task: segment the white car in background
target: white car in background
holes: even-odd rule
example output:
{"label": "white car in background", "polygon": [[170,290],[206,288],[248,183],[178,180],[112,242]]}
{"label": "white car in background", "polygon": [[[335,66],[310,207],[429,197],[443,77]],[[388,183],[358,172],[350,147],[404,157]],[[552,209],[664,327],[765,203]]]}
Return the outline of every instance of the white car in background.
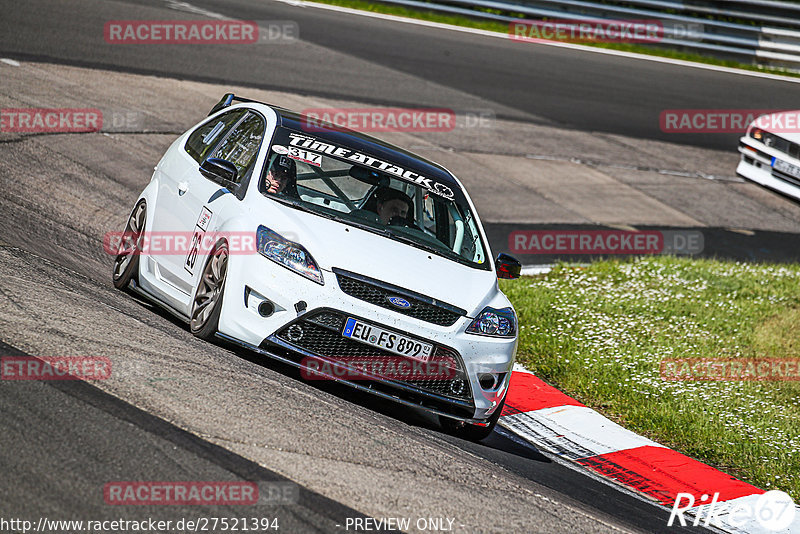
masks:
{"label": "white car in background", "polygon": [[[377,139],[331,126],[308,128],[304,115],[227,94],[208,117],[179,137],[168,149],[132,210],[115,260],[113,278],[116,288],[127,288],[146,296],[190,324],[191,333],[208,340],[215,336],[300,368],[306,377],[338,380],[364,391],[439,415],[443,428],[468,439],[481,439],[491,432],[503,408],[517,346],[517,319],[511,303],[498,288],[497,278],[517,278],[521,264],[503,253],[492,262],[485,234],[473,204],[460,182],[444,168]],[[150,244],[168,234],[192,236],[186,253],[156,253]],[[276,193],[274,173],[289,184]],[[392,204],[399,212],[388,217],[385,209]],[[251,250],[243,245],[249,235]]]}
{"label": "white car in background", "polygon": [[745,135],[739,141],[739,150],[741,158],[737,168],[737,175],[800,200],[800,128],[798,124],[799,111],[788,111],[761,116],[750,124]]}

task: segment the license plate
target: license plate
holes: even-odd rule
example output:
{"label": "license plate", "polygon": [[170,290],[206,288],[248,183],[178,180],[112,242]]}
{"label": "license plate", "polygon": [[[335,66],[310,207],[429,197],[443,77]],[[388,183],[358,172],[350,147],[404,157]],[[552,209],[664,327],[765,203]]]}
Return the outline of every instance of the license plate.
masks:
{"label": "license plate", "polygon": [[772,167],[780,171],[800,179],[800,167],[795,165],[773,157]]}
{"label": "license plate", "polygon": [[433,345],[421,342],[409,337],[389,331],[353,318],[348,318],[345,325],[342,335],[369,345],[397,354],[413,358],[425,362],[429,360],[433,351]]}

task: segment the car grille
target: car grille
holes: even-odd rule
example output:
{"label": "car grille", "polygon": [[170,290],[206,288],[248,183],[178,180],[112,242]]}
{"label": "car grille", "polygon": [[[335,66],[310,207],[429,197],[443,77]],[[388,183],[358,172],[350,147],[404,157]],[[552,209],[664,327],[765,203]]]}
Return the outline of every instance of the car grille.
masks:
{"label": "car grille", "polygon": [[[409,366],[419,361],[402,356],[353,340],[342,335],[347,315],[330,310],[322,310],[309,313],[278,331],[275,335],[281,340],[306,351],[336,362],[338,366],[358,371],[349,362],[385,364],[390,361],[396,365],[399,361],[407,361]],[[432,377],[418,374],[407,380],[399,380],[398,376],[372,375],[379,379],[400,383],[423,391],[446,397],[462,400],[472,400],[470,386],[459,355],[451,349],[434,344],[434,352],[430,360],[433,367],[442,366],[449,370],[445,373],[434,373]]]}
{"label": "car grille", "polygon": [[[466,311],[451,305],[434,300],[424,296],[415,294],[410,291],[367,279],[361,276],[335,269],[339,286],[345,293],[356,298],[387,309],[424,321],[442,326],[451,326],[462,316],[466,315]],[[407,308],[400,308],[391,304],[388,299],[392,297],[402,297],[411,305]]]}

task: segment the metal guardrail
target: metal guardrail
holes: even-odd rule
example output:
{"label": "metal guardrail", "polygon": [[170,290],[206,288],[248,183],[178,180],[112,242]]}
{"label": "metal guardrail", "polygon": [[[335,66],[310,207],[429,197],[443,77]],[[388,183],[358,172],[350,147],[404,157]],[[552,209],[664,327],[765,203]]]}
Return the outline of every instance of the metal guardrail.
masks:
{"label": "metal guardrail", "polygon": [[675,49],[696,51],[725,59],[732,59],[764,66],[778,67],[800,72],[800,4],[771,0],[628,0],[622,1],[610,0],[605,3],[595,0],[520,0],[516,2],[501,0],[380,0],[381,2],[511,23],[526,20],[570,20],[589,19],[593,21],[648,20],[660,20],[663,28],[663,38],[653,45]]}

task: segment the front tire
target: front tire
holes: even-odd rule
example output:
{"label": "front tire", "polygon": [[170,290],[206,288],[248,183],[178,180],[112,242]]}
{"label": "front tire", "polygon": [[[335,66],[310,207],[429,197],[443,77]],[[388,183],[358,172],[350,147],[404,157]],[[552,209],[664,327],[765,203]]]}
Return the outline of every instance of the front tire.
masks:
{"label": "front tire", "polygon": [[190,317],[190,329],[193,335],[205,340],[211,340],[217,332],[221,310],[228,264],[229,252],[227,243],[219,242],[214,251],[209,257],[204,268],[192,305]]}
{"label": "front tire", "polygon": [[127,288],[131,280],[138,280],[139,262],[142,249],[142,236],[146,223],[146,202],[142,199],[134,208],[126,224],[115,259],[112,275],[114,287],[121,290]]}
{"label": "front tire", "polygon": [[439,416],[440,425],[445,432],[465,440],[472,441],[480,441],[488,437],[493,431],[498,421],[505,404],[505,397],[500,404],[488,419],[489,426],[480,426],[452,419],[445,416]]}

